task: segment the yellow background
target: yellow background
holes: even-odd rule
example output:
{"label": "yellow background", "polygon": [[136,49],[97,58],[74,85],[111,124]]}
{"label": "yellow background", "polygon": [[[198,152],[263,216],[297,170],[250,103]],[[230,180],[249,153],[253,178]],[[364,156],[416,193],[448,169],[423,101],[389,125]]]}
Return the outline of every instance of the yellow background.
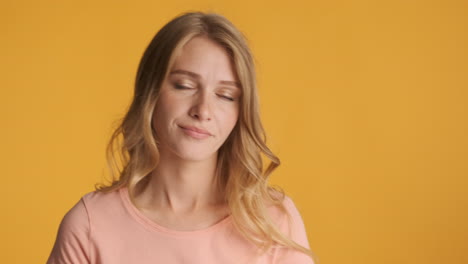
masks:
{"label": "yellow background", "polygon": [[2,208],[0,258],[2,263],[44,263],[50,253],[61,218],[105,173],[104,149],[114,121],[122,115],[131,97],[137,65],[146,45],[161,26],[176,15],[187,10],[210,10],[222,13],[236,24],[247,36],[258,62],[262,115],[268,134],[268,143],[282,160],[282,165],[273,175],[272,182],[283,187],[295,201],[303,216],[313,251],[323,264],[468,263],[468,124],[468,2],[451,0],[425,1],[243,1],[50,1],[11,1],[1,1],[0,16],[1,39],[0,44],[1,156],[2,190],[0,194]]}

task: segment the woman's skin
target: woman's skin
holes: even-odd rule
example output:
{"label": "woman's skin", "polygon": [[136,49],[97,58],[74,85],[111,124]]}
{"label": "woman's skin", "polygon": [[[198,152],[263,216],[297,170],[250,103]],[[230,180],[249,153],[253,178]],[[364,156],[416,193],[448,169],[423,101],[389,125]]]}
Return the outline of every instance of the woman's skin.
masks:
{"label": "woman's skin", "polygon": [[[222,196],[216,188],[215,173],[218,150],[228,137],[237,122],[240,104],[239,100],[241,92],[232,63],[227,53],[220,45],[205,37],[194,37],[184,46],[160,89],[160,93],[153,120],[153,127],[156,131],[160,155],[160,162],[144,188],[134,196],[136,205],[148,218],[161,225],[175,230],[186,231],[206,228],[225,218],[229,214],[227,206],[222,200]],[[208,134],[194,132],[186,127],[194,127],[205,130]]]}

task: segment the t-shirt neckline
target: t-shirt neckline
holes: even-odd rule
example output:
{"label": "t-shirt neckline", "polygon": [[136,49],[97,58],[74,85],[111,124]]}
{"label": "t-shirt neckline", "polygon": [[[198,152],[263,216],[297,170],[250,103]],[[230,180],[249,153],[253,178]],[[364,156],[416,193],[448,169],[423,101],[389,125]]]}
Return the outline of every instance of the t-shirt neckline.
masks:
{"label": "t-shirt neckline", "polygon": [[212,232],[221,227],[232,221],[231,220],[232,216],[230,215],[226,217],[214,224],[206,228],[197,230],[189,231],[183,231],[175,230],[162,226],[150,219],[146,216],[131,202],[128,191],[128,187],[122,187],[119,191],[123,203],[127,210],[134,219],[138,222],[144,226],[149,229],[157,232],[164,233],[176,236],[194,236],[209,233],[207,232]]}

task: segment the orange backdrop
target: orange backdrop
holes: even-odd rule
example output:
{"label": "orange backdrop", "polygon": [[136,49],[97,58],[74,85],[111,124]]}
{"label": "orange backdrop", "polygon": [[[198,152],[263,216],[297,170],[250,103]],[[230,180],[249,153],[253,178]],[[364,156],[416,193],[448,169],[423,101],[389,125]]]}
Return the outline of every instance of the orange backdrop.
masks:
{"label": "orange backdrop", "polygon": [[233,21],[248,37],[258,63],[262,115],[268,134],[268,143],[283,161],[272,177],[272,183],[282,186],[295,201],[303,216],[312,248],[322,264],[356,263],[365,264],[416,263],[433,264],[446,263],[457,264],[468,263],[468,130],[468,36],[468,2],[452,0],[424,1],[318,1],[207,1],[110,1],[3,0],[0,4],[0,70],[2,190],[0,194],[2,208],[1,227],[1,260],[5,263],[44,263],[50,253],[60,221],[67,210],[101,178],[105,171],[104,149],[114,120],[121,117],[131,97],[137,64],[150,39],[163,24],[185,10],[219,11]]}

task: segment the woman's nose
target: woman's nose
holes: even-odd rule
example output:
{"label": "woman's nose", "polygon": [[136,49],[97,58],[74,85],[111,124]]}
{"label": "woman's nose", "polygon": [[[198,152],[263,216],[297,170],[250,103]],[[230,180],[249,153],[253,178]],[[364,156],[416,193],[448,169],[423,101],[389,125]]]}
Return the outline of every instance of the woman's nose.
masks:
{"label": "woman's nose", "polygon": [[190,110],[190,115],[194,118],[201,120],[199,121],[206,120],[211,120],[212,116],[212,107],[211,98],[210,98],[208,93],[204,91],[201,91],[196,97]]}

